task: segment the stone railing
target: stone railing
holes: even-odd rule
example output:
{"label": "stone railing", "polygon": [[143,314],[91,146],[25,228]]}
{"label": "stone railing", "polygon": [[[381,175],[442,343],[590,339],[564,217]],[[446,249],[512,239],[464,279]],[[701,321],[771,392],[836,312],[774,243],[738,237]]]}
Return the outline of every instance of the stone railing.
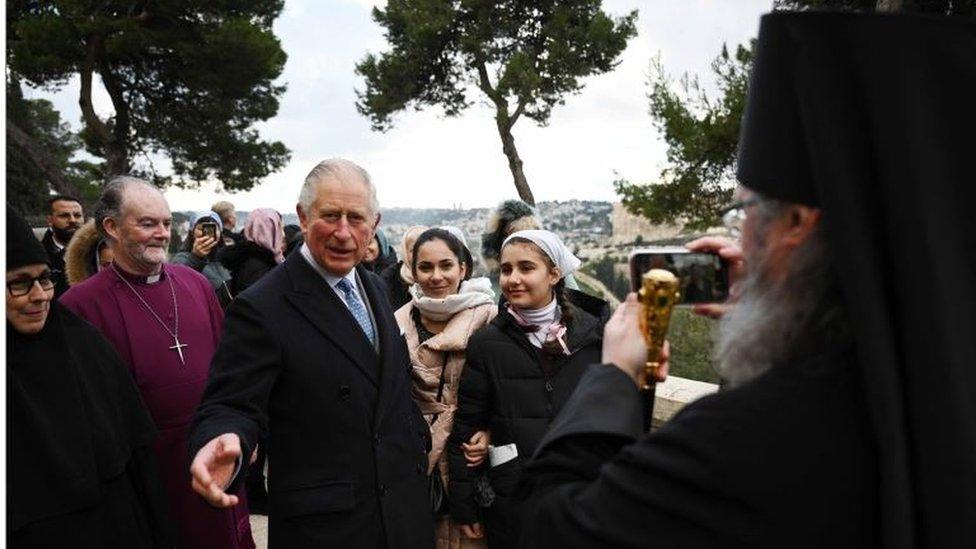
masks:
{"label": "stone railing", "polygon": [[669,420],[682,408],[689,403],[703,396],[717,392],[719,385],[673,376],[669,376],[665,382],[657,384],[655,391],[655,400],[652,423],[652,428],[656,429]]}

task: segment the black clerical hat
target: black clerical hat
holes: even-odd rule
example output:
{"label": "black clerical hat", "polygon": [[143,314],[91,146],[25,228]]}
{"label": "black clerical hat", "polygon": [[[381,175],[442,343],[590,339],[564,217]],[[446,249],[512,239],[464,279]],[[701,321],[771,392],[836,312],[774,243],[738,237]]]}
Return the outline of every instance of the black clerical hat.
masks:
{"label": "black clerical hat", "polygon": [[33,264],[49,264],[49,258],[42,245],[34,235],[33,231],[19,213],[8,204],[7,206],[6,239],[7,252],[6,259],[6,269],[10,270]]}
{"label": "black clerical hat", "polygon": [[804,12],[770,14],[762,19],[742,131],[737,169],[740,183],[767,196],[822,207],[825,235],[840,279],[855,338],[864,396],[878,453],[879,526],[884,547],[976,547],[976,216],[973,212],[976,201],[976,22],[970,19],[902,15]]}

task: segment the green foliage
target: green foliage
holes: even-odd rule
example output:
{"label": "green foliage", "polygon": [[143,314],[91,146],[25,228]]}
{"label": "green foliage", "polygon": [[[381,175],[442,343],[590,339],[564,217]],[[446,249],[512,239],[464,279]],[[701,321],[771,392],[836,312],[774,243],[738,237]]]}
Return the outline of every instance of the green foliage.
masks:
{"label": "green foliage", "polygon": [[616,265],[625,261],[625,260],[609,254],[588,261],[583,265],[582,270],[586,273],[594,277],[606,286],[619,300],[623,301],[630,290],[630,286],[629,277],[622,273],[617,272]]}
{"label": "green foliage", "polygon": [[673,310],[668,336],[671,348],[670,369],[670,375],[712,383],[719,383],[719,377],[715,369],[712,357],[713,341],[713,331],[715,327],[715,321],[692,313],[689,308],[677,307]]}
{"label": "green foliage", "polygon": [[[137,156],[160,152],[172,160],[173,178],[156,177],[158,182],[190,186],[214,177],[228,190],[245,190],[284,165],[290,155],[282,143],[262,141],[252,124],[275,116],[284,87],[273,83],[283,70],[286,57],[270,27],[284,5],[282,0],[131,2],[108,1],[95,4],[75,0],[45,1],[7,0],[7,56],[9,69],[30,85],[56,91],[75,75],[81,76],[81,101],[85,125],[82,135],[88,152],[105,159],[107,175],[131,170],[131,160]],[[116,112],[106,120],[99,119],[90,108],[90,93],[86,93],[85,80],[98,73]]]}
{"label": "green foliage", "polygon": [[[6,84],[6,103],[8,123],[14,123],[48,153],[55,169],[59,170],[82,194],[79,199],[87,202],[97,191],[97,187],[91,183],[99,179],[99,173],[96,166],[90,162],[71,159],[82,147],[80,139],[61,118],[59,113],[49,101],[41,99],[28,100],[23,97],[20,84],[15,78],[8,77]],[[6,144],[6,179],[7,201],[22,213],[45,213],[47,199],[53,190],[44,173],[29,159],[27,154],[9,137]]]}
{"label": "green foliage", "polygon": [[[671,375],[718,384],[719,378],[714,368],[712,358],[714,321],[705,317],[692,314],[689,307],[675,307],[673,311],[668,335],[672,351],[670,362]],[[617,269],[617,265],[626,264],[626,258],[609,254],[586,261],[581,270],[600,281],[622,301],[630,290],[629,277]],[[598,295],[593,289],[585,286],[581,280],[577,279],[584,291]]]}
{"label": "green foliage", "polygon": [[725,46],[711,67],[716,79],[719,99],[710,99],[702,88],[698,79],[684,75],[676,86],[658,59],[653,61],[649,95],[650,113],[656,127],[662,132],[667,148],[667,164],[658,181],[648,184],[638,184],[619,179],[613,184],[628,211],[646,217],[656,223],[684,222],[689,229],[698,230],[718,225],[721,209],[730,202],[734,183],[734,163],[752,56],[751,48],[739,45],[732,54]]}
{"label": "green foliage", "polygon": [[[503,107],[512,124],[521,114],[543,125],[547,122],[553,107],[563,103],[566,95],[578,92],[583,87],[582,78],[612,70],[628,39],[635,35],[636,10],[620,18],[612,18],[602,11],[600,0],[505,0],[390,0],[385,9],[374,8],[373,18],[385,28],[390,50],[380,55],[369,54],[357,65],[356,72],[365,78],[366,89],[358,92],[357,109],[372,121],[374,129],[385,130],[391,127],[393,114],[410,107],[441,106],[449,117],[456,115],[470,105],[469,86],[473,83],[499,108]],[[509,104],[515,105],[513,113],[506,110]]]}

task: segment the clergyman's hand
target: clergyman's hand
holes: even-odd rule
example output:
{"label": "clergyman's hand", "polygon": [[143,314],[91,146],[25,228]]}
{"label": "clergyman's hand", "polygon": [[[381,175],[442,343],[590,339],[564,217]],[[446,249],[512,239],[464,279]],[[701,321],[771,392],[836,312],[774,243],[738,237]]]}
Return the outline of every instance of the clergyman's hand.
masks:
{"label": "clergyman's hand", "polygon": [[[639,317],[641,306],[636,293],[628,293],[626,300],[617,309],[605,326],[603,343],[602,362],[606,364],[614,364],[637,382],[639,373],[643,368],[647,359],[647,349],[639,323]],[[667,368],[661,368],[666,376]]]}
{"label": "clergyman's hand", "polygon": [[239,438],[236,434],[226,433],[211,440],[198,451],[192,462],[190,469],[193,490],[203,497],[213,506],[222,508],[231,507],[238,503],[238,497],[224,492],[231,480],[242,452]]}
{"label": "clergyman's hand", "polygon": [[688,243],[685,247],[694,252],[707,253],[717,253],[729,266],[730,297],[726,303],[713,303],[695,304],[692,308],[692,312],[715,319],[721,318],[729,311],[737,297],[737,284],[745,275],[746,268],[741,247],[733,240],[726,237],[716,236],[706,236]]}
{"label": "clergyman's hand", "polygon": [[477,431],[469,440],[467,443],[462,443],[462,447],[465,458],[467,462],[467,467],[478,467],[483,463],[488,453],[488,449],[490,442],[490,433],[487,431]]}

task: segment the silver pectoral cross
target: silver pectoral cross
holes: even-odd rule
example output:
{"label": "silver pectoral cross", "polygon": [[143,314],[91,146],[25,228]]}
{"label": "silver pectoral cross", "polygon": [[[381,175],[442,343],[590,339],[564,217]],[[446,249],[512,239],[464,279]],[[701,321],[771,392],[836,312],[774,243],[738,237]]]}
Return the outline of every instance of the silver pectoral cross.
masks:
{"label": "silver pectoral cross", "polygon": [[170,350],[174,350],[178,353],[181,363],[181,364],[185,366],[185,360],[182,349],[189,346],[179,342],[178,337],[174,336],[174,340],[175,344],[169,347]]}

